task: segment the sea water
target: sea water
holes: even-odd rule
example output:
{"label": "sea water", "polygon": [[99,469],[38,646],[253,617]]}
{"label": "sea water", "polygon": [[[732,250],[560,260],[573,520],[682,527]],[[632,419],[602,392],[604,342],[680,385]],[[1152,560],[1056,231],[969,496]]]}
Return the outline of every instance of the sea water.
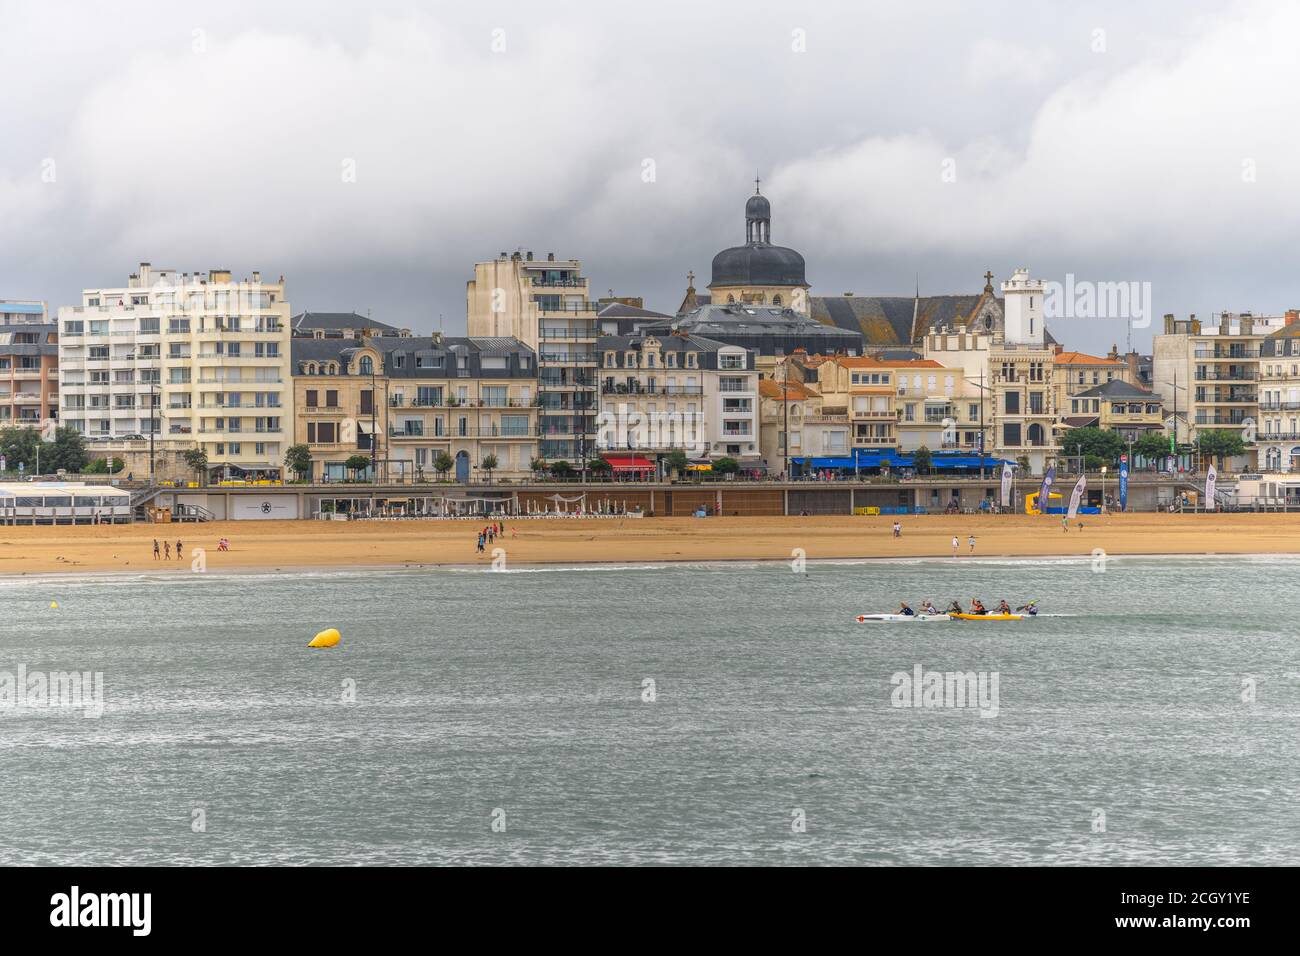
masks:
{"label": "sea water", "polygon": [[[1300,565],[1293,557],[985,561],[984,559],[559,568],[375,570],[325,573],[80,575],[11,578],[0,582],[0,673],[102,673],[102,713],[25,699],[0,700],[0,864],[685,864],[1275,864],[1300,862]],[[856,624],[855,614],[973,598],[1039,602],[1047,616],[1020,623]],[[997,682],[996,711],[937,692],[924,700],[901,677],[963,673]],[[326,626],[342,630],[338,648],[312,651],[304,645]]]}

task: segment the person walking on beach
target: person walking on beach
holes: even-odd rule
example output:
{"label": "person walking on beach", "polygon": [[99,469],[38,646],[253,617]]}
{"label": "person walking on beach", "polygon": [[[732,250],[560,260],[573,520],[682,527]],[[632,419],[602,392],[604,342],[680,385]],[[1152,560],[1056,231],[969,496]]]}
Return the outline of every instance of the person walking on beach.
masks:
{"label": "person walking on beach", "polygon": [[1068,533],[1069,527],[1069,522],[1068,515],[1062,515],[1061,521],[1063,533]]}
{"label": "person walking on beach", "polygon": [[957,559],[960,547],[960,542],[958,537],[955,534],[952,539],[952,544],[953,558]]}
{"label": "person walking on beach", "polygon": [[163,541],[164,553],[164,560],[171,560],[171,547],[169,541]]}
{"label": "person walking on beach", "polygon": [[896,520],[893,524],[893,537],[897,538],[901,537],[901,523]]}
{"label": "person walking on beach", "polygon": [[969,549],[969,553],[972,554],[975,552],[976,542],[976,537],[972,534],[968,536]]}
{"label": "person walking on beach", "polygon": [[179,538],[176,543],[176,555],[178,560],[183,560],[183,555],[182,551],[183,547],[182,543]]}
{"label": "person walking on beach", "polygon": [[158,539],[154,539],[153,544],[153,556],[155,560],[160,560],[160,547]]}

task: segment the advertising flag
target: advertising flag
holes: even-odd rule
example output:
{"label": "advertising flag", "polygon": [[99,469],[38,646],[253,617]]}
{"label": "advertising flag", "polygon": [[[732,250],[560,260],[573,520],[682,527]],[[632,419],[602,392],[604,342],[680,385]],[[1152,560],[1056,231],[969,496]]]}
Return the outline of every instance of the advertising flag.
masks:
{"label": "advertising flag", "polygon": [[1011,495],[1013,475],[1011,464],[1008,462],[1004,462],[1001,479],[1001,507],[1006,508],[1011,507]]}
{"label": "advertising flag", "polygon": [[1041,514],[1046,514],[1050,501],[1050,493],[1055,477],[1055,466],[1050,466],[1045,473],[1040,489],[1038,503]]}
{"label": "advertising flag", "polygon": [[1215,467],[1211,464],[1206,475],[1205,490],[1205,507],[1207,511],[1216,511],[1215,490],[1217,475]]}
{"label": "advertising flag", "polygon": [[1078,480],[1073,490],[1069,505],[1068,514],[1068,518],[1072,520],[1076,517],[1086,486],[1086,475],[1081,475]]}
{"label": "advertising flag", "polygon": [[1126,511],[1128,490],[1128,481],[1129,469],[1128,456],[1124,454],[1121,458],[1119,477],[1119,506],[1121,511]]}

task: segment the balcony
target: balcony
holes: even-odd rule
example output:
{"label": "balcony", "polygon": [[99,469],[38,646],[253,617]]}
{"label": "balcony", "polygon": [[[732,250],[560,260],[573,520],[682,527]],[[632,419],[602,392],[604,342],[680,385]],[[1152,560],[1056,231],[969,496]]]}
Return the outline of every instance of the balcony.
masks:
{"label": "balcony", "polygon": [[537,302],[539,312],[543,315],[556,314],[595,313],[600,311],[601,306],[596,303],[584,301],[574,302],[546,303]]}
{"label": "balcony", "polygon": [[578,351],[571,351],[566,353],[548,352],[542,352],[539,356],[540,361],[552,365],[595,365],[597,361],[596,352]]}
{"label": "balcony", "polygon": [[[388,435],[391,439],[438,440],[447,440],[459,438],[500,438],[527,439],[535,437],[542,433],[536,428],[503,428],[499,426],[459,429],[448,432],[438,433],[408,432],[398,426],[389,426]],[[553,433],[558,437],[571,436],[572,432]]]}
{"label": "balcony", "polygon": [[1215,368],[1198,369],[1195,374],[1195,381],[1253,381],[1257,379],[1256,369],[1223,370]]}
{"label": "balcony", "polygon": [[1231,346],[1212,349],[1194,349],[1194,357],[1199,360],[1228,360],[1259,357],[1260,349],[1241,346]]}
{"label": "balcony", "polygon": [[543,277],[535,276],[531,278],[531,285],[535,287],[550,288],[586,288],[588,285],[588,279],[584,277],[579,277],[558,279],[554,279]]}

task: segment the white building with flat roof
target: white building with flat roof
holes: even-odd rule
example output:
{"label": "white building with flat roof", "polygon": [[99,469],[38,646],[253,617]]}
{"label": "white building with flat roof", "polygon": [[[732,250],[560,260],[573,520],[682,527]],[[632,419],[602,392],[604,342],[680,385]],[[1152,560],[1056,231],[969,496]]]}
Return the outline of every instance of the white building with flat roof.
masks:
{"label": "white building with flat roof", "polygon": [[284,296],[284,280],[266,284],[257,271],[249,279],[235,280],[229,270],[183,273],[142,264],[123,287],[84,289],[82,305],[59,308],[59,374],[62,423],[91,438],[119,439],[137,437],[200,448],[206,453],[211,477],[280,478],[284,454],[292,438],[292,386],[290,358],[290,307]]}

